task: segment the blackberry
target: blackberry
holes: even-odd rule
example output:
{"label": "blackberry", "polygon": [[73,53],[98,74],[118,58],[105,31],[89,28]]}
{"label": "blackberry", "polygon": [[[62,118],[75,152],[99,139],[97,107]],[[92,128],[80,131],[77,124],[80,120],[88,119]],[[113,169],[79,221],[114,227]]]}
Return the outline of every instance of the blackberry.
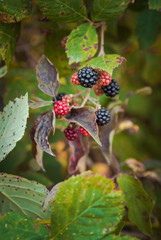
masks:
{"label": "blackberry", "polygon": [[61,115],[62,116],[66,115],[69,111],[69,107],[67,103],[59,100],[60,101],[57,101],[54,105],[54,110],[56,115]]}
{"label": "blackberry", "polygon": [[70,82],[71,82],[75,85],[80,85],[78,78],[78,72],[74,73],[71,77]]}
{"label": "blackberry", "polygon": [[69,126],[64,130],[65,137],[70,141],[73,141],[78,138],[78,131],[73,128]]}
{"label": "blackberry", "polygon": [[81,126],[80,126],[78,130],[79,130],[82,135],[86,136],[90,136],[90,133],[85,129]]}
{"label": "blackberry", "polygon": [[111,116],[109,111],[103,108],[101,109],[99,109],[99,110],[95,112],[96,116],[96,121],[98,125],[102,126],[106,124],[110,121],[110,118]]}
{"label": "blackberry", "polygon": [[98,81],[100,85],[104,85],[105,86],[109,85],[111,81],[111,77],[109,73],[105,71],[103,71],[99,74],[98,78],[99,76],[99,80]]}
{"label": "blackberry", "polygon": [[57,93],[56,99],[57,101],[62,100],[62,97],[66,95],[65,93],[59,93],[58,95]]}
{"label": "blackberry", "polygon": [[117,82],[115,81],[117,80],[112,79],[109,85],[105,86],[102,86],[102,88],[106,96],[108,96],[113,97],[119,93],[120,88]]}
{"label": "blackberry", "polygon": [[97,83],[98,79],[98,74],[94,69],[86,67],[83,68],[78,71],[78,78],[80,85],[86,88],[92,88],[94,84],[95,85]]}
{"label": "blackberry", "polygon": [[96,95],[96,96],[100,96],[104,94],[104,92],[102,88],[102,84],[101,86],[99,82],[95,84],[93,88],[94,92]]}

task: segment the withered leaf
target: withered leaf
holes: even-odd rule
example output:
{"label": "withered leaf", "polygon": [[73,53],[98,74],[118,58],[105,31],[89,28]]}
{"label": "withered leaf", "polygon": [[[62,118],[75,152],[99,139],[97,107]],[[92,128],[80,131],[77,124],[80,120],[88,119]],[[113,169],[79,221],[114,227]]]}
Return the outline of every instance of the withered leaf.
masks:
{"label": "withered leaf", "polygon": [[58,191],[60,186],[61,186],[62,182],[60,182],[54,186],[50,191],[50,193],[49,191],[44,201],[43,206],[43,211],[48,207],[49,209],[49,204],[52,208],[53,206],[53,204],[52,204],[54,200],[54,198]]}
{"label": "withered leaf", "polygon": [[39,108],[42,107],[47,106],[52,104],[52,101],[46,101],[42,99],[35,97],[31,98],[33,99],[29,99],[28,103],[29,101],[29,107],[33,109]]}
{"label": "withered leaf", "polygon": [[55,128],[55,116],[54,111],[50,110],[50,111],[43,113],[37,120],[37,121],[34,138],[35,141],[39,146],[42,150],[53,156],[55,156],[55,155],[52,151],[50,145],[48,141],[48,137],[51,131],[52,130],[54,134]]}
{"label": "withered leaf", "polygon": [[69,174],[71,174],[75,172],[78,162],[81,158],[82,157],[84,156],[85,152],[85,148],[83,146],[82,136],[79,133],[79,137],[74,141],[69,141],[70,147],[72,148],[72,152],[70,157],[68,170]]}
{"label": "withered leaf", "polygon": [[100,146],[101,144],[98,134],[99,134],[98,129],[97,123],[96,122],[96,118],[95,111],[91,109],[83,108],[72,108],[70,112],[66,115],[66,120],[70,122],[74,122],[80,125],[87,130],[94,139]]}
{"label": "withered leaf", "polygon": [[45,55],[42,55],[42,56],[39,61],[36,67],[36,73],[38,81],[38,86],[40,89],[42,91],[48,95],[54,97],[55,97],[59,87],[59,77],[58,72],[56,68],[49,60]]}

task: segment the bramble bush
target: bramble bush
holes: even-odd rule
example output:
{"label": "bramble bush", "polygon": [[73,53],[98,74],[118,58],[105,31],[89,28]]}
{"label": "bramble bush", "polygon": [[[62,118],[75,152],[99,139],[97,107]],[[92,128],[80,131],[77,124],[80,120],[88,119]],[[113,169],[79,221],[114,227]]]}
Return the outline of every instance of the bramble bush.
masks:
{"label": "bramble bush", "polygon": [[[127,67],[130,76],[135,82],[139,81],[139,71],[134,71],[131,66],[143,66],[143,55],[152,54],[152,51],[146,52],[156,41],[159,35],[161,15],[159,11],[161,7],[161,1],[105,0],[40,0],[31,2],[27,0],[7,1],[0,0],[0,75],[2,82],[3,99],[1,101],[1,107],[6,103],[0,115],[0,171],[0,234],[4,240],[26,239],[43,240],[47,239],[108,240],[160,239],[160,203],[160,183],[159,170],[161,166],[159,161],[154,161],[155,168],[149,167],[154,163],[150,160],[148,165],[136,159],[130,149],[129,157],[123,158],[129,143],[120,137],[123,132],[137,135],[139,128],[134,118],[127,115],[130,102],[140,97],[144,103],[152,91],[151,87],[144,84],[138,88],[137,83],[134,88],[126,87],[127,78],[125,72]],[[134,43],[127,44],[127,40],[132,34]],[[125,47],[125,56],[121,55],[120,45]],[[120,150],[115,152],[115,139],[119,139],[116,148]],[[126,26],[121,25],[127,16]],[[128,58],[128,53],[132,51],[134,55]],[[139,104],[134,103],[137,109],[141,109]],[[130,24],[132,33],[128,31],[128,24]],[[139,41],[141,50],[136,50]],[[134,24],[137,28],[134,35]],[[149,64],[148,70],[153,67]],[[136,57],[142,55],[140,60]],[[146,77],[147,72],[143,69]],[[125,77],[124,82],[120,79]],[[129,22],[135,19],[134,23]],[[118,152],[121,154],[120,160]]]}

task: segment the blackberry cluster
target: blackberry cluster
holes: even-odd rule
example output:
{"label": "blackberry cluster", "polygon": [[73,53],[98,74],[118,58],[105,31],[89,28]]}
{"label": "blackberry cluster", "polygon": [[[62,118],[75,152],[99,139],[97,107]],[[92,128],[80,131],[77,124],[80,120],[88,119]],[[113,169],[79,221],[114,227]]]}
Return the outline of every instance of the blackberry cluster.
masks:
{"label": "blackberry cluster", "polygon": [[78,71],[78,78],[80,85],[86,88],[92,88],[94,84],[95,85],[97,83],[98,79],[98,74],[94,69],[86,67],[83,68]]}
{"label": "blackberry cluster", "polygon": [[102,86],[102,88],[106,96],[108,96],[113,97],[119,93],[120,88],[117,82],[115,81],[117,80],[112,79],[109,85],[105,86]]}
{"label": "blackberry cluster", "polygon": [[72,128],[68,126],[64,131],[65,136],[69,141],[73,141],[78,138],[78,131],[73,128]]}
{"label": "blackberry cluster", "polygon": [[57,93],[56,99],[57,101],[62,100],[62,97],[66,95],[65,93],[59,93],[58,95]]}
{"label": "blackberry cluster", "polygon": [[96,113],[96,121],[99,126],[102,126],[106,124],[110,121],[110,118],[111,116],[109,111],[103,108],[101,109],[100,109],[94,113]]}

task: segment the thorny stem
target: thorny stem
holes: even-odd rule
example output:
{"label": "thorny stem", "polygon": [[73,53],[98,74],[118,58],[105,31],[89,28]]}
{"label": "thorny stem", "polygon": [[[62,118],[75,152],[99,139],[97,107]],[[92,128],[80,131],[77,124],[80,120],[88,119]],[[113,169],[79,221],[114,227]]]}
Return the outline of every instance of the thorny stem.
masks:
{"label": "thorny stem", "polygon": [[89,100],[90,94],[91,89],[89,87],[87,90],[87,94],[82,103],[80,107],[84,107],[87,101]]}
{"label": "thorny stem", "polygon": [[105,55],[104,48],[104,34],[106,22],[102,21],[104,22],[101,22],[101,31],[100,35],[101,41],[100,47],[100,51],[98,55],[99,56],[104,56]]}

